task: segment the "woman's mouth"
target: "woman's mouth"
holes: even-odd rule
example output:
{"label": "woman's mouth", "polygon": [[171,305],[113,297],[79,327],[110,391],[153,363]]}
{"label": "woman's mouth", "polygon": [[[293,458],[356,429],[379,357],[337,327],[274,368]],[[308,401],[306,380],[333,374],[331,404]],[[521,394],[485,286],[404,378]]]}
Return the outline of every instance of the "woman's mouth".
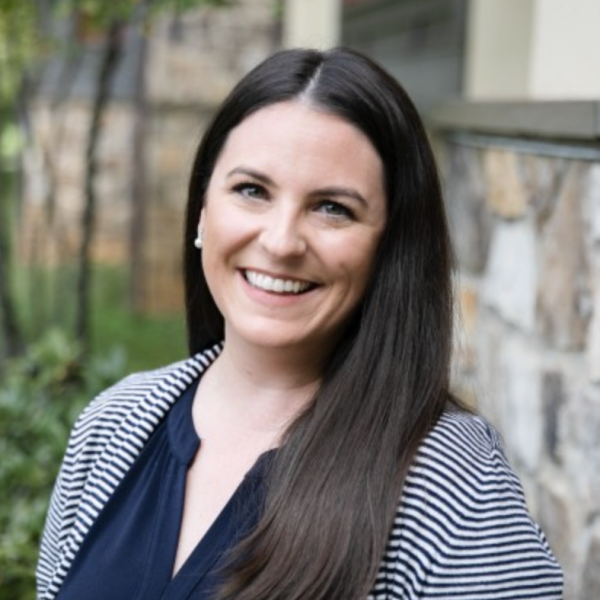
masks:
{"label": "woman's mouth", "polygon": [[245,279],[252,287],[272,293],[281,294],[300,294],[316,287],[316,284],[306,281],[294,279],[272,277],[263,273],[249,270],[243,270],[242,272]]}

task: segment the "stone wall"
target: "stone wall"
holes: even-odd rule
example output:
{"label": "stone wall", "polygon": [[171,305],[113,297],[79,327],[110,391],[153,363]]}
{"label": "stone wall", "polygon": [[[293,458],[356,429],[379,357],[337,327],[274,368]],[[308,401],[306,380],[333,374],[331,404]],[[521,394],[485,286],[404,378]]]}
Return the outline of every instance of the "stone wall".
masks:
{"label": "stone wall", "polygon": [[[143,271],[140,309],[148,311],[182,310],[181,244],[188,178],[194,152],[203,130],[217,106],[241,76],[279,47],[280,29],[275,0],[237,0],[231,7],[202,9],[162,18],[145,32],[147,49],[145,75],[147,91],[142,152],[146,175],[144,185],[144,214]],[[90,114],[90,98],[81,93],[70,95],[56,106],[49,95],[39,97],[32,114],[33,142],[26,152],[25,178],[26,188],[21,217],[22,229],[20,237],[21,257],[26,261],[56,264],[72,262],[79,248],[79,225],[83,204],[85,153]],[[121,82],[136,75],[130,72],[135,62],[128,58],[121,63],[112,102],[104,116],[99,152],[99,166],[96,182],[98,198],[98,217],[93,252],[95,262],[129,266],[133,165],[135,160],[134,129],[137,109]],[[126,52],[140,52],[139,33],[128,31]],[[81,85],[73,88],[85,91],[91,87]],[[94,61],[82,61],[83,68]]]}
{"label": "stone wall", "polygon": [[541,524],[566,574],[565,600],[591,600],[600,597],[600,149],[597,143],[545,139],[535,140],[449,130],[438,139],[452,231],[458,260],[457,293],[461,314],[457,327],[457,357],[454,382],[459,393],[475,405],[502,433],[509,457],[522,479],[531,510]]}

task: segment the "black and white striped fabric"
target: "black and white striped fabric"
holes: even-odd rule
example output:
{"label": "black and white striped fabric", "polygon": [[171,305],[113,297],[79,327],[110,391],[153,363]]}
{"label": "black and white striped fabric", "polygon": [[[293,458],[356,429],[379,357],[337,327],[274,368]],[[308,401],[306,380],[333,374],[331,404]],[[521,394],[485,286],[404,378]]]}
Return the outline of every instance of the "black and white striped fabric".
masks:
{"label": "black and white striped fabric", "polygon": [[[425,598],[470,600],[531,599],[559,600],[562,596],[562,573],[542,533],[529,516],[519,481],[507,463],[496,432],[480,418],[458,412],[447,412],[424,442],[408,477],[386,551],[372,592],[367,600],[392,600]],[[187,386],[207,368],[220,352],[222,346],[216,346],[183,362],[148,373],[130,376],[95,399],[81,415],[73,430],[52,498],[42,542],[38,567],[38,600],[51,600],[56,597],[83,540],[90,527],[159,424]]]}

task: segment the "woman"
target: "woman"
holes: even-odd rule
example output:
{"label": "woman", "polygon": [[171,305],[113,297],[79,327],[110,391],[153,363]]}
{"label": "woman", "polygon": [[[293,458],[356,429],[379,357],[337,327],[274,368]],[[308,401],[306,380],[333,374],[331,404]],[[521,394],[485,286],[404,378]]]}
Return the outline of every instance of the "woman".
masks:
{"label": "woman", "polygon": [[82,415],[74,429],[52,501],[38,568],[40,598],[215,599],[240,600],[454,598],[561,598],[561,572],[540,530],[529,517],[518,480],[505,461],[496,433],[485,422],[461,409],[448,393],[452,320],[451,251],[443,203],[432,153],[416,110],[402,88],[378,66],[352,50],[292,50],[275,54],[243,79],[224,102],[199,147],[191,177],[185,235],[185,273],[189,343],[192,359],[154,372],[131,377],[99,396]]}

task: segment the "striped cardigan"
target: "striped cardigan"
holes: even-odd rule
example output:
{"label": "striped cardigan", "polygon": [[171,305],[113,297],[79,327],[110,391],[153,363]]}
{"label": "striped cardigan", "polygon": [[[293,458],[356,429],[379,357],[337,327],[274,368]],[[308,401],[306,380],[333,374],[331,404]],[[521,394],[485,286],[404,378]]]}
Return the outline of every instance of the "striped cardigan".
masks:
{"label": "striped cardigan", "polygon": [[[561,599],[562,579],[561,571],[541,531],[528,515],[519,481],[506,462],[497,433],[479,417],[456,412],[445,413],[422,444],[407,479],[384,557],[373,589],[367,600],[392,600],[426,598],[472,600],[541,598],[548,600]],[[133,375],[101,394],[85,409],[74,427],[52,497],[42,541],[37,573],[39,600],[51,600],[56,597],[87,532],[160,423],[186,387],[206,369],[219,353],[220,347],[216,346],[183,362],[148,373]]]}

